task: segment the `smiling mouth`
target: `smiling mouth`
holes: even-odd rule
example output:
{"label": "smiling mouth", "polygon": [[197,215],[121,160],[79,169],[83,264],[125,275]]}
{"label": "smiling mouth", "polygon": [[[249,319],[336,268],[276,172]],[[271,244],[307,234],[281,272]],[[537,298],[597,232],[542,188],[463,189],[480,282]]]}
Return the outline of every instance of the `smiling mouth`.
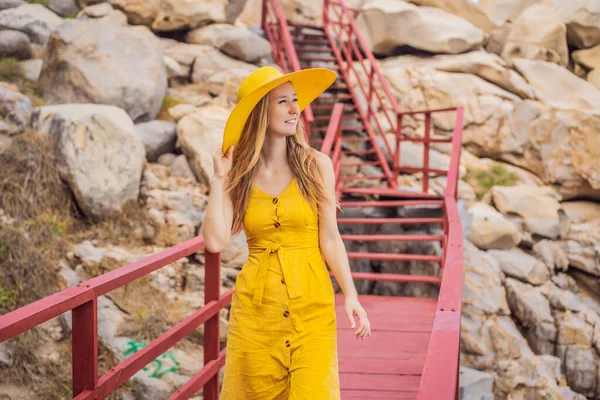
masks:
{"label": "smiling mouth", "polygon": [[285,121],[286,124],[294,124],[296,123],[296,119],[291,120]]}

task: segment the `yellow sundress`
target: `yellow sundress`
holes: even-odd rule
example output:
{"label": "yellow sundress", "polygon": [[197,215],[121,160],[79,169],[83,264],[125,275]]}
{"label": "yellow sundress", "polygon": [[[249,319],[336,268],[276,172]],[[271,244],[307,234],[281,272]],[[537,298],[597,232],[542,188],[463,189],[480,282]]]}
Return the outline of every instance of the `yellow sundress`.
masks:
{"label": "yellow sundress", "polygon": [[249,249],[249,256],[237,278],[233,293],[228,332],[225,371],[221,393],[221,400],[340,400],[336,321],[334,306],[334,292],[328,271],[320,251],[317,216],[301,194],[294,177],[289,185],[277,198],[253,187],[244,221],[244,227]]}

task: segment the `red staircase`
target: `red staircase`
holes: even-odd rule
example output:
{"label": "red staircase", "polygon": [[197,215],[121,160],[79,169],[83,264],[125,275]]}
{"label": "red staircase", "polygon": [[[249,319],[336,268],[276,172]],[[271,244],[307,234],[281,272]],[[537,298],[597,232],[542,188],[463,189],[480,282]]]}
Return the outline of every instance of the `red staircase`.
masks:
{"label": "red staircase", "polygon": [[[430,276],[366,271],[353,273],[354,280],[375,286],[389,281],[399,286],[416,285],[434,285],[438,298],[399,296],[360,295],[360,301],[368,313],[373,334],[365,342],[354,339],[343,312],[343,297],[337,294],[340,373],[343,399],[397,399],[448,400],[457,399],[462,281],[462,230],[456,204],[456,192],[462,128],[462,108],[402,112],[354,22],[355,12],[340,2],[324,0],[323,27],[287,26],[279,0],[263,0],[263,28],[272,45],[275,61],[287,72],[313,66],[324,66],[337,70],[339,78],[332,87],[303,112],[303,120],[311,144],[332,157],[342,208],[338,221],[347,248],[361,250],[347,252],[355,270],[367,260],[382,265],[389,262],[434,265],[439,272]],[[155,340],[99,377],[98,372],[98,339],[97,298],[169,264],[204,249],[203,236],[190,240],[42,299],[0,317],[0,343],[66,312],[72,311],[72,386],[74,399],[104,399],[117,388],[195,329],[204,324],[204,367],[169,398],[186,400],[202,389],[204,400],[218,399],[219,385],[218,372],[224,364],[226,349],[219,349],[219,311],[231,303],[231,290],[220,295],[220,255],[205,252],[205,305]],[[399,157],[401,145],[408,141],[423,144],[423,167],[402,167]],[[432,114],[453,111],[456,116],[454,132],[451,138],[433,136]],[[429,167],[429,149],[434,142],[451,145],[451,163],[446,171]],[[374,243],[397,243],[432,244],[421,254],[371,252]],[[422,188],[416,191],[398,187],[399,173],[420,173]],[[403,133],[403,119],[411,117],[423,120],[423,136],[409,137]],[[442,195],[430,194],[430,178],[444,175],[448,181]],[[342,169],[356,167],[369,173],[361,176],[341,174]],[[384,125],[392,127],[394,139],[391,143],[380,135]],[[375,235],[372,231],[391,226],[400,233]],[[360,161],[346,162],[345,156],[357,156]],[[370,182],[371,187],[356,187],[359,182]],[[391,162],[386,161],[385,153],[391,156]]]}
{"label": "red staircase", "polygon": [[[373,335],[364,342],[354,340],[343,311],[344,295],[337,295],[340,372],[343,399],[456,399],[458,391],[459,353],[462,277],[462,232],[456,202],[463,114],[462,108],[402,112],[399,107],[354,21],[355,10],[346,7],[343,1],[324,0],[323,26],[294,25],[287,23],[278,0],[263,0],[263,27],[272,46],[275,60],[286,72],[312,67],[326,67],[338,72],[338,80],[314,102],[303,118],[310,143],[332,158],[343,211],[338,215],[338,223],[351,260],[370,260],[375,265],[379,262],[431,266],[440,273],[432,275],[421,275],[375,272],[361,272],[357,262],[351,262],[355,281],[367,280],[372,284],[359,286],[367,290],[384,281],[401,285],[428,284],[437,287],[437,298],[424,297],[360,295],[360,299],[370,318]],[[451,163],[447,170],[432,169],[429,164],[429,151],[433,143],[451,145]],[[402,166],[400,157],[402,144],[407,142],[417,143],[423,146],[423,165],[419,168]],[[454,133],[450,138],[433,135],[432,115],[449,112],[455,113]],[[426,254],[383,253],[370,250],[383,242],[413,244],[418,249],[428,249]],[[421,189],[416,191],[397,186],[400,173],[421,174]],[[407,136],[402,128],[407,118],[422,119],[423,131],[421,136]],[[447,184],[443,195],[430,192],[430,180],[437,176],[445,176]],[[363,175],[341,174],[342,168],[359,168]],[[384,126],[389,126],[394,138],[392,143],[379,132],[385,132]],[[399,234],[373,234],[385,227]],[[349,155],[358,159],[347,162]],[[387,162],[385,154],[392,155]]]}

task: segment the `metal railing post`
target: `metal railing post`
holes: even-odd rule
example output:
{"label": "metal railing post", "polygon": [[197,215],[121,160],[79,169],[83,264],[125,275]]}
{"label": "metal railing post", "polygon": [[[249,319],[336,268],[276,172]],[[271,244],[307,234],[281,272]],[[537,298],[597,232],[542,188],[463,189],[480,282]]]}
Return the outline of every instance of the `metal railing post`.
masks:
{"label": "metal railing post", "polygon": [[[205,305],[210,302],[219,300],[220,294],[220,253],[212,253],[205,250]],[[219,358],[220,348],[220,313],[216,313],[204,323],[204,366],[210,362]],[[217,400],[219,395],[219,374],[215,374],[206,384],[204,388],[203,397],[206,400]]]}

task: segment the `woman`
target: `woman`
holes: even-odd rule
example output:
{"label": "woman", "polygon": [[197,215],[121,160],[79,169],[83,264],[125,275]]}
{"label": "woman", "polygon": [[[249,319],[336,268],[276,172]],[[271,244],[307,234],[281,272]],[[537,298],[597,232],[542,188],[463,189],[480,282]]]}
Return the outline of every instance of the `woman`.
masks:
{"label": "woman", "polygon": [[288,399],[327,400],[340,398],[334,293],[323,255],[345,294],[345,311],[353,329],[358,321],[354,336],[363,340],[370,335],[370,326],[365,312],[359,301],[350,272],[348,258],[337,227],[334,173],[330,158],[307,145],[303,128],[299,121],[301,111],[336,80],[334,71],[322,68],[307,69],[284,75],[272,67],[262,67],[253,72],[242,82],[238,91],[237,103],[226,124],[222,149],[213,156],[214,170],[203,229],[207,251],[219,252],[224,248],[230,237],[244,229],[249,249],[249,256],[237,278],[233,294],[227,341],[227,355],[221,396],[222,400],[249,400]]}

